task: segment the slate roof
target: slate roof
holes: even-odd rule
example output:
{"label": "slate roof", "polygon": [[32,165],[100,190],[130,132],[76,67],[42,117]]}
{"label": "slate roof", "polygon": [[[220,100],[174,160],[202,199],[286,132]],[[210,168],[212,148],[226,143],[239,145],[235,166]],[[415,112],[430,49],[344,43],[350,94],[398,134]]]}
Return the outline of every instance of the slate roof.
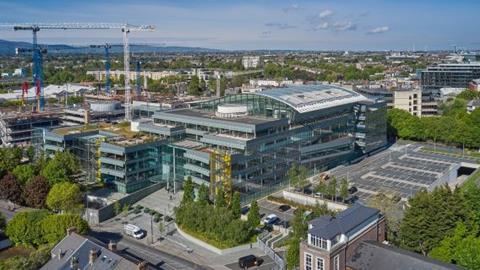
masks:
{"label": "slate roof", "polygon": [[386,270],[384,269],[393,270],[441,270],[464,269],[453,264],[447,264],[419,254],[396,248],[373,241],[364,241],[359,244],[352,256],[347,261],[347,266],[355,270]]}
{"label": "slate roof", "polygon": [[[52,258],[40,269],[43,270],[71,270],[71,262],[74,257],[78,260],[78,265],[79,269],[86,269],[105,270],[109,269],[120,270],[132,270],[137,269],[137,265],[134,263],[84,237],[75,233],[71,233],[59,242],[51,251]],[[89,264],[89,256],[92,249],[97,250],[97,258],[93,264]]]}
{"label": "slate roof", "polygon": [[380,211],[376,209],[364,206],[360,204],[356,204],[351,207],[339,213],[334,217],[328,215],[319,217],[319,218],[312,220],[309,224],[311,228],[308,232],[311,234],[324,239],[332,239],[336,236],[340,234],[347,234],[350,232],[363,222],[364,222],[374,217],[380,217]]}

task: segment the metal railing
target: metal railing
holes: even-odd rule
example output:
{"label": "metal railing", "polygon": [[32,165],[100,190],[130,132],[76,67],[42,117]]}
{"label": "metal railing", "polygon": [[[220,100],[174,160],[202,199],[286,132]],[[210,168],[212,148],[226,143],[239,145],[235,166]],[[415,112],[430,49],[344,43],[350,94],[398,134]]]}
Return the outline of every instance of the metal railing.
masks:
{"label": "metal railing", "polygon": [[265,233],[260,235],[257,238],[257,243],[259,248],[268,256],[274,261],[276,265],[273,269],[278,270],[283,270],[287,269],[286,267],[286,263],[283,257],[276,253],[275,250],[268,245],[267,242],[270,237],[270,233],[266,234]]}

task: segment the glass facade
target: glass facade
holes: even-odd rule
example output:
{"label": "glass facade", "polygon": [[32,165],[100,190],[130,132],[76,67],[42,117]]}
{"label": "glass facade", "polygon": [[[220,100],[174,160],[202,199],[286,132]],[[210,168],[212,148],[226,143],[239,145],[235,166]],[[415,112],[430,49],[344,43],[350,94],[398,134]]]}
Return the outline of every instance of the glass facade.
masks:
{"label": "glass facade", "polygon": [[[234,190],[241,192],[244,201],[268,194],[285,186],[288,181],[285,176],[288,169],[293,162],[310,168],[310,173],[316,173],[349,161],[359,156],[386,145],[386,103],[367,100],[360,102],[352,102],[320,109],[301,112],[287,103],[264,95],[255,94],[238,94],[192,104],[191,108],[157,112],[152,117],[157,129],[151,128],[142,131],[153,133],[157,130],[172,129],[181,130],[182,135],[169,137],[170,142],[164,149],[163,178],[181,181],[189,176],[198,184],[209,184],[212,179],[225,178],[224,172],[228,171]],[[215,114],[218,106],[224,104],[243,104],[248,108],[248,115],[235,118],[222,118]],[[212,167],[212,156],[218,153],[229,154],[229,167],[219,169],[217,165]],[[173,149],[184,149],[175,153],[175,174],[173,174]]]}

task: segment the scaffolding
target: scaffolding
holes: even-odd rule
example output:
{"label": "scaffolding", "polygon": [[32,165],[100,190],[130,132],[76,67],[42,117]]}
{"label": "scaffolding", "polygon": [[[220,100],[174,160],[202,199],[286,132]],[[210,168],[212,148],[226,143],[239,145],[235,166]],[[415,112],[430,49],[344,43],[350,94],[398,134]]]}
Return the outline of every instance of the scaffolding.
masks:
{"label": "scaffolding", "polygon": [[210,192],[213,197],[217,193],[220,186],[223,188],[225,194],[225,198],[228,204],[231,202],[232,194],[232,178],[231,171],[232,173],[231,162],[231,155],[225,151],[213,150],[210,154]]}

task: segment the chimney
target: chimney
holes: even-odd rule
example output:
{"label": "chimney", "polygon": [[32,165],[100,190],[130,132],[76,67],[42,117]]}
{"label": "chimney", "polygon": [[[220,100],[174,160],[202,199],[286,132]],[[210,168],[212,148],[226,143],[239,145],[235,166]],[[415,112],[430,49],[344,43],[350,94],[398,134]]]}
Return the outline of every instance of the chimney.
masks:
{"label": "chimney", "polygon": [[70,263],[70,267],[72,270],[76,270],[79,269],[79,262],[77,257],[73,256],[71,259]]}
{"label": "chimney", "polygon": [[69,227],[71,228],[67,228],[67,235],[71,235],[73,233],[77,233],[77,228],[75,227]]}
{"label": "chimney", "polygon": [[96,260],[98,255],[97,250],[93,248],[93,249],[90,250],[89,259],[89,264],[92,265],[94,264],[95,260]]}
{"label": "chimney", "polygon": [[62,248],[58,249],[58,253],[57,256],[58,260],[61,260],[64,254],[62,249],[60,249]]}
{"label": "chimney", "polygon": [[138,264],[137,269],[138,270],[145,270],[149,269],[147,267],[147,262],[143,261],[142,262]]}
{"label": "chimney", "polygon": [[108,249],[111,251],[116,252],[117,250],[117,243],[114,242],[110,240],[109,244],[108,245]]}

